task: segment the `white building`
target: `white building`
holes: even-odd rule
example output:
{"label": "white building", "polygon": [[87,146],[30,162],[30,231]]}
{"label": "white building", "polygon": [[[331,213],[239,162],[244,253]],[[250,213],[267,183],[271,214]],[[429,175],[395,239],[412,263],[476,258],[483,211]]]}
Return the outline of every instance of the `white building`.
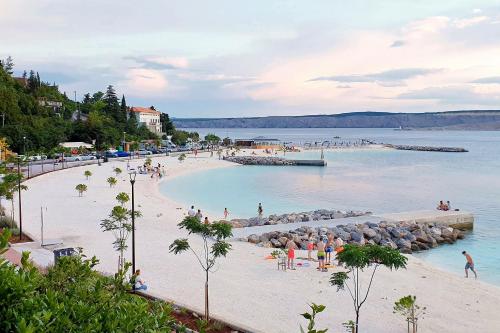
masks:
{"label": "white building", "polygon": [[139,107],[130,107],[130,111],[135,113],[139,125],[143,124],[147,126],[150,131],[156,134],[161,134],[162,130],[162,125],[160,121],[160,112],[149,108]]}

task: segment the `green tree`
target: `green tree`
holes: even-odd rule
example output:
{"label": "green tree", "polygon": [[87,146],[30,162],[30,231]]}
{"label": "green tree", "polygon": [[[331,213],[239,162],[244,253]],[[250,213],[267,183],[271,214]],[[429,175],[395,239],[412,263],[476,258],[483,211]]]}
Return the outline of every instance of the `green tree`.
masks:
{"label": "green tree", "polygon": [[162,132],[168,134],[166,135],[171,135],[174,133],[175,129],[175,128],[172,121],[170,120],[169,115],[165,113],[161,113],[160,116],[160,121],[162,125]]}
{"label": "green tree", "polygon": [[110,178],[107,178],[107,181],[110,186],[111,187],[115,186],[117,182],[116,178],[112,177],[108,177]]}
{"label": "green tree", "polygon": [[179,161],[182,162],[186,159],[186,155],[185,153],[181,153],[178,158]]}
{"label": "green tree", "polygon": [[84,177],[85,176],[88,181],[89,179],[89,177],[92,176],[92,172],[88,170],[87,169],[84,173]]}
{"label": "green tree", "polygon": [[[132,216],[132,211],[127,209],[123,206],[114,206],[112,210],[107,219],[103,219],[100,224],[103,231],[111,231],[115,237],[115,241],[113,243],[115,250],[119,252],[118,267],[118,271],[122,270],[125,265],[124,251],[128,248],[127,244],[127,240],[132,230],[131,218]],[[141,215],[140,212],[136,211],[134,213],[135,217],[139,217]]]}
{"label": "green tree", "polygon": [[118,167],[115,167],[117,168],[113,168],[115,169],[113,170],[116,175],[117,176],[118,176],[122,173],[122,169]]}
{"label": "green tree", "polygon": [[[420,306],[416,304],[416,296],[409,295],[402,298],[395,302],[394,309],[394,313],[397,313],[403,316],[407,322],[407,327],[408,333],[412,332],[413,333],[417,333],[418,323],[418,319],[425,314],[426,307],[421,308]],[[412,329],[410,331],[410,324]]]}
{"label": "green tree", "polygon": [[129,195],[128,194],[124,192],[120,192],[116,197],[116,200],[120,203],[123,208],[124,206],[130,199]]}
{"label": "green tree", "polygon": [[[361,308],[366,301],[368,297],[376,271],[380,266],[384,266],[392,270],[406,267],[407,258],[397,250],[387,247],[376,245],[368,245],[362,246],[351,244],[344,246],[344,250],[337,254],[339,262],[346,267],[348,271],[337,272],[332,274],[330,280],[331,285],[337,287],[337,291],[347,289],[352,299],[356,317],[356,333],[359,333],[359,318]],[[364,271],[370,267],[372,270],[368,286],[364,292],[362,292],[360,278]],[[351,278],[352,286],[348,283]]]}
{"label": "green tree", "polygon": [[126,102],[125,97],[123,94],[122,96],[120,107],[119,120],[119,121],[124,124],[127,122],[127,106]]}
{"label": "green tree", "polygon": [[9,55],[5,60],[3,63],[3,67],[7,74],[11,75],[12,77],[13,73],[14,65],[12,57]]}
{"label": "green tree", "polygon": [[170,252],[176,254],[182,253],[189,250],[193,253],[205,274],[205,320],[209,321],[209,274],[216,263],[217,259],[221,257],[226,257],[232,246],[226,240],[232,236],[232,226],[226,223],[220,222],[209,224],[202,223],[198,218],[187,216],[178,225],[180,229],[186,229],[189,234],[194,234],[201,237],[203,242],[203,246],[200,252],[192,248],[187,238],[177,239],[169,246]]}
{"label": "green tree", "polygon": [[80,197],[84,194],[83,193],[87,191],[87,185],[83,184],[79,184],[75,186],[75,191],[76,189]]}
{"label": "green tree", "polygon": [[327,329],[319,330],[315,329],[315,319],[317,314],[322,312],[327,308],[323,305],[318,305],[314,303],[310,304],[312,305],[309,305],[311,309],[311,313],[307,312],[300,315],[309,321],[308,322],[307,331],[305,331],[300,325],[300,329],[301,333],[325,333],[329,330]]}

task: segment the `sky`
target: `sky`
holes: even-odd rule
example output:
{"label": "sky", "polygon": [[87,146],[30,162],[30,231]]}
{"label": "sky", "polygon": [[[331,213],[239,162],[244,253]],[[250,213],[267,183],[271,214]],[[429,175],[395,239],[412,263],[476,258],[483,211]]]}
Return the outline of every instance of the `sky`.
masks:
{"label": "sky", "polygon": [[284,115],[323,114],[363,111],[406,112],[424,112],[500,108],[500,3],[496,1],[432,0],[357,0],[343,1],[331,0],[297,1],[258,0],[246,1],[231,0],[195,1],[145,0],[141,2],[126,0],[0,0],[0,58],[13,57],[16,75],[32,69],[40,73],[42,80],[56,83],[71,97],[75,90],[79,99],[87,92],[103,91],[110,84],[134,106],[151,106],[174,117],[230,117]]}

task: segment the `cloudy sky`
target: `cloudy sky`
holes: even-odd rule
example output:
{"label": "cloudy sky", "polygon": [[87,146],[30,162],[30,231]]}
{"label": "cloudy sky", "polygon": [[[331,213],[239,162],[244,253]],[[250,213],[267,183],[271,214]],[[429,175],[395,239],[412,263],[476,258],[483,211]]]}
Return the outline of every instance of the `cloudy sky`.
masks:
{"label": "cloudy sky", "polygon": [[0,59],[11,54],[16,65],[16,73],[31,69],[38,70],[44,80],[58,83],[71,97],[75,89],[80,97],[85,93],[104,89],[112,83],[120,94],[125,94],[129,104],[155,107],[175,117],[200,117],[323,114],[359,111],[420,112],[465,109],[500,109],[500,5],[498,1],[432,0],[342,0],[286,1],[264,0],[241,1],[233,0],[194,1],[148,0],[141,1],[114,0],[0,0]]}

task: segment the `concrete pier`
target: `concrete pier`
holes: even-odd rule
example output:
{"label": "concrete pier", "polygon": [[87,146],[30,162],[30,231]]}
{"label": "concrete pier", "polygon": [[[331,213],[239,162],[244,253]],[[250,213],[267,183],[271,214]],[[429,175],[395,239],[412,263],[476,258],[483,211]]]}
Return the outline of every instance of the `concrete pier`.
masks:
{"label": "concrete pier", "polygon": [[421,223],[438,222],[460,230],[473,230],[474,218],[473,214],[465,211],[449,211],[429,210],[427,211],[418,211],[386,214],[378,215],[383,219],[389,222],[400,222],[398,221]]}

